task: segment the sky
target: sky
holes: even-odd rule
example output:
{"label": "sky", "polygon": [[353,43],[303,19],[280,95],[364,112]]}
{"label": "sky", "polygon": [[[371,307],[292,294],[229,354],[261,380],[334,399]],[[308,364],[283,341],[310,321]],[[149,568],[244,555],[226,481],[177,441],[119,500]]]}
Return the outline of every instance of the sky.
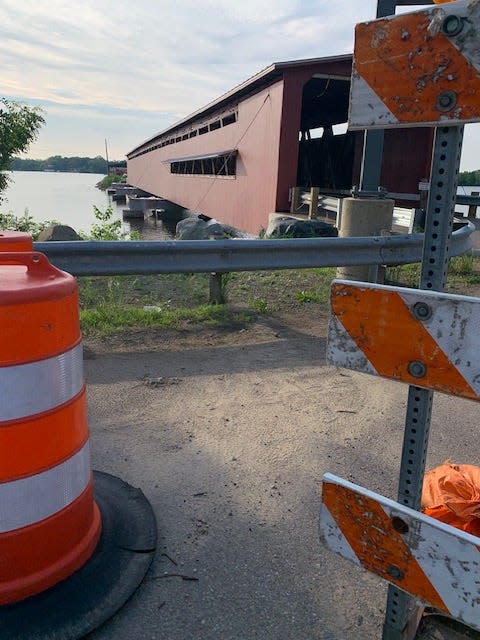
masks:
{"label": "sky", "polygon": [[[355,23],[375,18],[377,0],[94,0],[75,3],[70,0],[2,0],[0,7],[0,96],[44,108],[46,123],[25,157],[44,158],[53,155],[105,156],[105,139],[110,159],[120,160],[139,143],[201,107],[274,62],[349,53],[353,50],[353,36]],[[462,170],[480,169],[477,147],[480,143],[480,124],[467,125],[462,157]]]}

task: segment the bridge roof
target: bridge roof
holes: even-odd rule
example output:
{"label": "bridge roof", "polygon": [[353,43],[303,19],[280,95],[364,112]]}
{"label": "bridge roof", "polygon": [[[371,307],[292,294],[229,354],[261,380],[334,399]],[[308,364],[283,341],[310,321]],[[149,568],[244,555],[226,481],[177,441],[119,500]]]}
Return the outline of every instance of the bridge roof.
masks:
{"label": "bridge roof", "polygon": [[238,100],[247,95],[273,83],[283,76],[285,71],[300,70],[318,65],[325,66],[328,74],[328,65],[352,61],[352,54],[343,54],[335,56],[278,62],[273,63],[211,102],[168,127],[145,140],[130,151],[125,155],[129,156],[154,140],[208,116],[214,112]]}

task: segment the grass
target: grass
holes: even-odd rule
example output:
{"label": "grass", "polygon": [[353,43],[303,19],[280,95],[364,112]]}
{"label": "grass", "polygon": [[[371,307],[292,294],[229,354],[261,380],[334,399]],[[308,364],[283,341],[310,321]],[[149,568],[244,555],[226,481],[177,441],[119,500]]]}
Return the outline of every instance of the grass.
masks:
{"label": "grass", "polygon": [[206,324],[219,327],[245,324],[253,320],[257,315],[298,308],[305,304],[324,304],[328,302],[330,284],[335,274],[335,269],[308,269],[233,273],[224,275],[224,284],[227,300],[227,305],[207,305],[209,294],[209,274],[177,274],[146,276],[92,277],[79,278],[79,286],[82,329],[85,335],[98,335],[148,327],[176,328]]}
{"label": "grass", "polygon": [[113,183],[126,183],[126,179],[123,177],[118,175],[108,175],[101,179],[96,185],[96,187],[102,190],[106,190],[106,189],[110,188]]}
{"label": "grass", "polygon": [[189,309],[185,308],[173,309],[166,308],[150,309],[121,304],[107,303],[92,308],[82,309],[80,313],[80,319],[83,331],[86,336],[106,335],[132,329],[151,328],[156,327],[176,329],[184,328],[189,325],[216,326],[216,327],[238,325],[243,325],[252,320],[253,316],[245,312],[235,312],[224,306],[218,305],[204,305]]}
{"label": "grass", "polygon": [[[82,329],[85,335],[101,335],[152,327],[182,329],[205,325],[214,327],[243,326],[260,315],[297,310],[306,306],[317,307],[323,311],[328,310],[331,281],[335,278],[336,268],[319,268],[313,269],[244,272],[225,274],[224,283],[227,305],[207,305],[209,295],[209,274],[171,274],[165,275],[79,278]],[[447,291],[475,295],[480,284],[480,259],[469,254],[451,259],[447,287]],[[420,276],[420,264],[387,268],[387,284],[417,288]]]}
{"label": "grass", "polygon": [[[459,292],[471,295],[468,289],[480,284],[480,258],[469,253],[450,258],[447,281],[446,291],[453,292]],[[420,263],[387,268],[386,283],[389,284],[417,288],[420,280],[421,271],[421,267]]]}

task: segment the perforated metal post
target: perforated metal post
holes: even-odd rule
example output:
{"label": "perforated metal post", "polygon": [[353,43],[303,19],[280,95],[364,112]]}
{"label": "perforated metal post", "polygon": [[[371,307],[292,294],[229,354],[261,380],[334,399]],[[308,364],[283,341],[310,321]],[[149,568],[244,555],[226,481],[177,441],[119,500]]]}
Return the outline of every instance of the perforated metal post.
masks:
{"label": "perforated metal post", "polygon": [[[420,283],[420,289],[443,291],[446,283],[450,253],[450,242],[452,231],[463,135],[463,126],[459,127],[438,127],[436,131],[431,173],[431,183],[427,211]],[[420,511],[422,490],[432,409],[433,392],[412,385],[409,390],[399,484],[398,501],[403,504]],[[418,617],[418,611],[412,598],[394,586],[389,586],[386,616],[383,631],[383,640],[408,640],[414,637],[417,625],[409,623]],[[428,310],[424,310],[426,320]]]}

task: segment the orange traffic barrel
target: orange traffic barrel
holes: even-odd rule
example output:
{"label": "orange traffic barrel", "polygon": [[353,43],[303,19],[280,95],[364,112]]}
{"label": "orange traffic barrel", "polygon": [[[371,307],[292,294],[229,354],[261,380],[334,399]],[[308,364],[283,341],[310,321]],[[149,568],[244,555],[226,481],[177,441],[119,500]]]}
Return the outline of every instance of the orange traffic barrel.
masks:
{"label": "orange traffic barrel", "polygon": [[[97,573],[106,557],[109,564],[116,553],[108,548],[113,526],[112,509],[117,513],[115,526],[123,520],[131,538],[131,488],[112,476],[99,474],[100,493],[95,500],[90,458],[82,348],[79,320],[77,284],[74,278],[50,264],[45,255],[33,251],[31,238],[25,234],[0,232],[0,606],[1,638],[79,638],[100,624],[123,604],[126,598],[112,603],[111,593],[103,610],[97,599],[88,606],[85,579],[92,581],[92,594],[100,579]],[[64,620],[58,618],[54,629],[46,629],[45,636],[39,635],[39,621],[35,621],[36,599],[41,597],[56,609],[62,607],[69,613]],[[150,505],[144,509],[147,515],[149,565],[156,542],[156,528],[152,524]],[[117,590],[118,568],[113,573],[104,571],[102,590],[104,595]],[[129,595],[133,592],[140,582],[137,570]],[[131,551],[138,552],[141,545],[136,540]],[[75,609],[75,598],[84,618]],[[96,499],[104,506],[101,514]],[[24,610],[33,607],[31,616]],[[75,624],[72,630],[72,605]],[[82,575],[78,585],[78,572]]]}
{"label": "orange traffic barrel", "polygon": [[0,251],[4,252],[33,251],[33,244],[31,236],[27,233],[7,230],[0,230]]}
{"label": "orange traffic barrel", "polygon": [[89,457],[89,437],[87,424],[82,351],[78,312],[78,294],[74,278],[52,267],[44,255],[31,252],[2,252],[0,256],[0,379],[5,401],[0,408],[0,554],[2,560],[0,582],[0,604],[10,603],[42,591],[68,576],[84,564],[93,552],[100,534],[100,514],[94,503]]}

